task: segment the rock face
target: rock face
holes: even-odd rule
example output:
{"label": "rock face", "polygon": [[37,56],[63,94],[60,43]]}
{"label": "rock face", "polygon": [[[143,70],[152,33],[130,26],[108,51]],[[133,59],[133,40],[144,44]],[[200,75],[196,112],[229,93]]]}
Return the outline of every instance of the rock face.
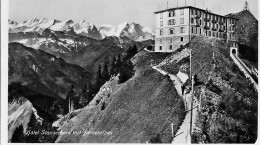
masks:
{"label": "rock face", "polygon": [[226,15],[232,17],[239,19],[238,23],[236,24],[237,26],[237,32],[239,43],[241,43],[242,44],[239,49],[240,55],[241,53],[242,58],[245,58],[254,62],[257,63],[258,55],[257,57],[258,51],[258,21],[252,14],[249,10],[244,10],[238,13]]}

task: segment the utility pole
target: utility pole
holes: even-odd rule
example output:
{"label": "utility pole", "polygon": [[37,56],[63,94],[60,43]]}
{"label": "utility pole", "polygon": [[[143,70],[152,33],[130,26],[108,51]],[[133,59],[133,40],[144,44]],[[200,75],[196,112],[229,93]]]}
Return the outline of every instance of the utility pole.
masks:
{"label": "utility pole", "polygon": [[167,10],[168,8],[168,0],[167,1]]}
{"label": "utility pole", "polygon": [[190,80],[192,76],[191,70],[192,66],[191,68],[192,56],[192,49],[190,47]]}
{"label": "utility pole", "polygon": [[178,0],[177,1],[177,8],[178,6]]}
{"label": "utility pole", "polygon": [[192,76],[192,83],[191,96],[191,110],[190,108],[191,112],[190,123],[190,136],[192,133],[192,123],[193,109],[193,90],[194,80],[194,76]]}
{"label": "utility pole", "polygon": [[192,64],[191,66],[192,60],[192,48],[190,51],[190,71],[191,85],[192,89],[191,90],[191,105],[190,112],[191,110],[190,123],[190,134],[191,136],[192,128],[192,118],[193,104],[193,79],[194,81],[192,74],[192,66],[191,68]]}

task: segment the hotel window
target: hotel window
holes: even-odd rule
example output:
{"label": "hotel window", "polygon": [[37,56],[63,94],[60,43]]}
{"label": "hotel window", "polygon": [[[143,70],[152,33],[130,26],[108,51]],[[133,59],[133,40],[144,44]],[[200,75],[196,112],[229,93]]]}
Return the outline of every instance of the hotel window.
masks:
{"label": "hotel window", "polygon": [[159,46],[159,50],[162,50],[162,46]]}
{"label": "hotel window", "polygon": [[231,24],[234,24],[234,20],[232,18],[231,20]]}
{"label": "hotel window", "polygon": [[200,11],[198,9],[197,15],[200,15]]}
{"label": "hotel window", "polygon": [[170,50],[172,50],[172,45],[170,45]]}
{"label": "hotel window", "polygon": [[193,25],[194,21],[194,18],[191,18],[191,22]]}
{"label": "hotel window", "polygon": [[175,25],[175,19],[170,19],[172,20],[168,20],[168,25]]}
{"label": "hotel window", "polygon": [[183,42],[183,37],[181,37],[181,42]]}
{"label": "hotel window", "polygon": [[160,15],[160,19],[163,19],[163,13],[161,11]]}
{"label": "hotel window", "polygon": [[181,24],[184,24],[184,18],[181,18],[180,21]]}
{"label": "hotel window", "polygon": [[180,32],[181,33],[185,33],[185,31],[184,27],[181,27]]}
{"label": "hotel window", "polygon": [[170,28],[169,34],[174,34],[175,33],[173,27],[171,30]]}
{"label": "hotel window", "polygon": [[160,21],[160,27],[164,26],[163,25],[163,21]]}
{"label": "hotel window", "polygon": [[163,43],[163,40],[162,39],[158,40],[161,42],[159,43]]}
{"label": "hotel window", "polygon": [[193,9],[191,9],[191,15],[195,14],[193,13]]}
{"label": "hotel window", "polygon": [[170,38],[170,42],[172,43],[173,42],[173,38]]}
{"label": "hotel window", "polygon": [[183,15],[184,15],[184,9],[180,9],[180,14]]}
{"label": "hotel window", "polygon": [[194,33],[194,27],[191,27],[191,33]]}
{"label": "hotel window", "polygon": [[163,29],[161,29],[160,32],[160,36],[164,35],[163,34]]}
{"label": "hotel window", "polygon": [[175,15],[175,11],[173,10],[171,11],[169,11],[169,17],[174,17]]}

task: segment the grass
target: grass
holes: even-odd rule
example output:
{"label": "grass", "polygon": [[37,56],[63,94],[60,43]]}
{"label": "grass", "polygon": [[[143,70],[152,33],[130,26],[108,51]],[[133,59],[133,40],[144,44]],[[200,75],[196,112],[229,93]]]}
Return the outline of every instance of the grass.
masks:
{"label": "grass", "polygon": [[[192,136],[194,143],[255,143],[257,136],[257,92],[252,89],[252,85],[250,83],[242,74],[228,56],[229,46],[226,44],[213,39],[195,38],[190,46],[193,50],[192,69],[192,74],[197,75],[198,81],[202,83],[195,87],[195,95],[197,98],[202,95],[201,111],[199,113],[198,120],[196,124],[197,129]],[[203,87],[205,90],[205,94],[201,93]]]}
{"label": "grass", "polygon": [[149,53],[142,51],[134,57],[136,73],[134,77],[114,89],[110,95],[106,95],[100,98],[106,103],[105,108],[101,109],[102,106],[97,105],[92,107],[88,106],[78,115],[71,120],[63,128],[64,132],[73,129],[75,130],[86,129],[90,131],[105,131],[112,132],[112,135],[107,136],[101,135],[66,135],[60,136],[57,142],[85,142],[106,143],[110,142],[121,143],[144,143],[154,137],[159,132],[162,142],[171,142],[171,129],[170,122],[174,123],[174,132],[176,133],[184,118],[184,105],[182,99],[178,95],[170,79],[151,69],[150,64],[153,63],[159,63],[166,57],[171,54]]}

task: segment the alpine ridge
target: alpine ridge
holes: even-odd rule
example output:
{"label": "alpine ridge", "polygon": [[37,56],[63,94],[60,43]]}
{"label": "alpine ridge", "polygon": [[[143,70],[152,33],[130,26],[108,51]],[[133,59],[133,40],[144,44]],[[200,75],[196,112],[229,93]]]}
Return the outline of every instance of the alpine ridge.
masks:
{"label": "alpine ridge", "polygon": [[141,41],[151,39],[153,39],[153,33],[151,29],[147,27],[144,27],[137,23],[131,22],[133,23],[124,22],[116,26],[108,25],[103,25],[97,26],[88,22],[84,20],[78,21],[80,22],[75,22],[72,20],[59,21],[59,20],[43,18],[37,19],[39,18],[32,18],[34,19],[27,20],[21,23],[19,23],[9,20],[9,33],[30,32],[36,32],[41,34],[44,30],[49,29],[55,31],[68,31],[72,30],[77,34],[90,37],[96,39],[103,39],[106,37],[114,36],[119,37],[123,37],[125,36],[135,41]]}

